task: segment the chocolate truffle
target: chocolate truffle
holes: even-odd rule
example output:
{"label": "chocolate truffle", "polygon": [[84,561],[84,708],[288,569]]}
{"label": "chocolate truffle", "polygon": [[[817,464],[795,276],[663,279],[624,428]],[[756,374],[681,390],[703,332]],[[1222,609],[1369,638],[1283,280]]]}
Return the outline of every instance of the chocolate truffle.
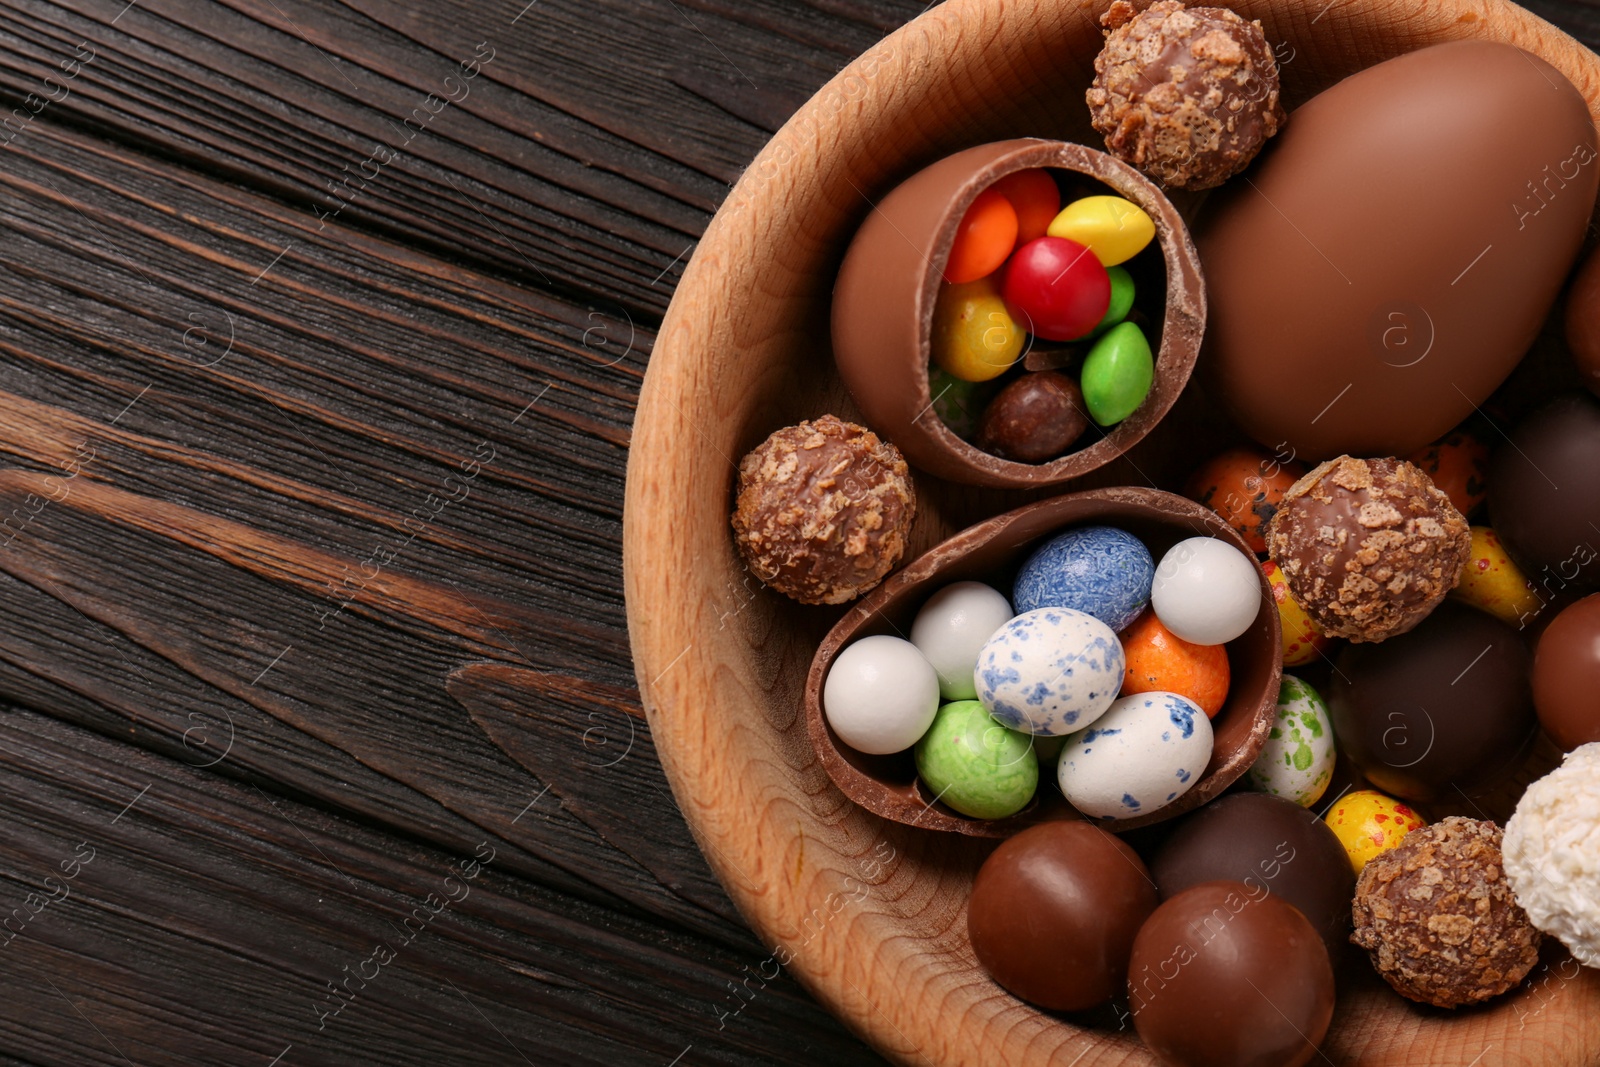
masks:
{"label": "chocolate truffle", "polygon": [[1340,653],[1327,695],[1332,726],[1342,755],[1357,766],[1376,789],[1405,800],[1425,804],[1483,790],[1519,764],[1538,731],[1531,700],[1528,653],[1517,632],[1491,615],[1454,602],[1443,604],[1414,631],[1378,645],[1349,645]]}
{"label": "chocolate truffle", "polygon": [[1501,829],[1492,822],[1453,817],[1409,833],[1399,846],[1370,860],[1358,880],[1353,910],[1355,931],[1350,940],[1368,951],[1375,969],[1397,992],[1410,999],[1446,1009],[1480,1003],[1515,987],[1537,962],[1541,936],[1517,903],[1502,868]]}
{"label": "chocolate truffle", "polygon": [[1357,642],[1380,642],[1412,629],[1441,602],[1457,583],[1471,550],[1470,529],[1464,517],[1415,464],[1392,458],[1364,460],[1343,456],[1320,465],[1301,478],[1285,494],[1267,529],[1268,552],[1284,574],[1290,594],[1323,633]]}
{"label": "chocolate truffle", "polygon": [[1559,613],[1538,639],[1532,671],[1533,697],[1539,721],[1554,742],[1565,752],[1590,742],[1600,741],[1600,593],[1577,602]]}
{"label": "chocolate truffle", "polygon": [[1095,129],[1104,135],[1108,151],[1167,186],[1197,190],[1215,187],[1244,168],[1284,121],[1276,62],[1258,21],[1247,21],[1223,7],[1187,7],[1176,0],[1160,0],[1141,13],[1125,0],[1116,0],[1100,20],[1109,32],[1095,63],[1096,76],[1086,96]]}
{"label": "chocolate truffle", "polygon": [[1052,371],[1025,374],[1008,385],[987,405],[980,422],[976,440],[978,447],[1003,458],[1032,463],[1053,459],[1066,451],[1088,426],[1083,395],[1078,384],[1064,374]]}
{"label": "chocolate truffle", "polygon": [[1139,931],[1130,960],[1129,999],[1135,1027],[1142,1040],[1163,1063],[1177,1067],[1300,1067],[1315,1057],[1332,1017],[1335,995],[1333,971],[1326,948],[1305,915],[1278,896],[1235,882],[1211,882],[1190,888],[1162,904]]}
{"label": "chocolate truffle", "polygon": [[1600,848],[1595,847],[1600,828],[1600,744],[1590,743],[1568,754],[1562,765],[1528,787],[1506,827],[1502,847],[1506,874],[1517,900],[1535,926],[1561,941],[1584,966],[1600,969]]}
{"label": "chocolate truffle", "polygon": [[1491,457],[1488,480],[1490,522],[1514,560],[1543,600],[1600,591],[1600,432],[1600,401],[1586,394],[1574,393],[1559,397],[1524,419]]}
{"label": "chocolate truffle", "polygon": [[1082,1010],[1100,1005],[1122,990],[1134,937],[1157,904],[1156,889],[1138,855],[1118,838],[1085,822],[1061,820],[1038,824],[1006,840],[979,869],[969,904],[968,931],[978,962],[1001,986],[1022,999],[1051,1010]]}
{"label": "chocolate truffle", "polygon": [[863,427],[826,415],[776,431],[741,460],[733,525],[736,544],[750,571],[771,587],[805,604],[837,604],[847,602],[875,587],[903,556],[917,505],[907,466],[897,449]]}
{"label": "chocolate truffle", "polygon": [[1348,939],[1354,872],[1336,835],[1316,814],[1284,798],[1261,793],[1230,793],[1184,818],[1154,856],[1150,866],[1163,901],[1201,882],[1232,880],[1273,893],[1300,910],[1312,922],[1333,957]]}

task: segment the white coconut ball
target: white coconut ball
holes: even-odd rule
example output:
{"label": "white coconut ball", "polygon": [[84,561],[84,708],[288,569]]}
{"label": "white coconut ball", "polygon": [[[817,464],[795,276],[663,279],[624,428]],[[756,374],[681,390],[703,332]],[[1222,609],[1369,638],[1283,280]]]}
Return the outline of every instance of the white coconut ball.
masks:
{"label": "white coconut ball", "polygon": [[1504,867],[1517,901],[1537,928],[1561,941],[1582,965],[1600,968],[1600,741],[1583,745],[1568,754],[1562,765],[1530,785],[1505,828],[1502,847]]}

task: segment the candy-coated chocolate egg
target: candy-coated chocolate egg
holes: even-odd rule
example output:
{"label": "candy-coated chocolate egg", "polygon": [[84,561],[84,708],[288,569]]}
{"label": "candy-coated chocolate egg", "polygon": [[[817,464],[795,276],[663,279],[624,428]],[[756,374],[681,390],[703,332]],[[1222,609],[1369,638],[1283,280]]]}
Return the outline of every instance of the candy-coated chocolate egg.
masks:
{"label": "candy-coated chocolate egg", "polygon": [[1151,692],[1174,692],[1192,701],[1204,711],[1208,718],[1216,715],[1225,703],[1230,683],[1230,665],[1225,647],[1220,645],[1199,645],[1184,641],[1166,628],[1152,611],[1148,610],[1120,635],[1127,666],[1121,695]]}
{"label": "candy-coated chocolate egg", "polygon": [[1538,639],[1532,674],[1533,695],[1539,720],[1553,741],[1566,752],[1600,738],[1600,594],[1593,594],[1562,610]]}
{"label": "candy-coated chocolate egg", "polygon": [[1253,447],[1241,447],[1227,450],[1207,461],[1194,471],[1185,486],[1184,495],[1210,508],[1241,534],[1254,553],[1263,554],[1267,551],[1264,532],[1285,493],[1305,472],[1303,465],[1291,460],[1281,462],[1271,454]]}
{"label": "candy-coated chocolate egg", "polygon": [[1001,267],[1016,245],[1018,218],[1012,203],[992,186],[980,193],[968,209],[957,229],[944,272],[945,280],[953,284],[972,282],[991,274]]}
{"label": "candy-coated chocolate egg", "polygon": [[1091,614],[1116,632],[1124,629],[1138,617],[1148,603],[1155,567],[1149,551],[1141,540],[1125,531],[1111,527],[1097,526],[1072,529],[1047,541],[1028,558],[1019,571],[1013,590],[1013,604],[1020,613],[1043,607],[1064,607]]}
{"label": "candy-coated chocolate egg", "polygon": [[1453,504],[1465,517],[1486,499],[1490,449],[1487,443],[1470,430],[1458,428],[1437,441],[1413,453],[1408,459],[1420,468],[1441,491],[1445,492]]}
{"label": "candy-coated chocolate egg", "polygon": [[1284,797],[1303,807],[1310,807],[1324,795],[1333,776],[1336,758],[1332,728],[1327,707],[1321,696],[1307,683],[1288,674],[1281,679],[1274,724],[1257,759],[1248,772],[1249,783],[1254,790]]}
{"label": "candy-coated chocolate egg", "polygon": [[876,635],[853,642],[839,653],[827,675],[822,694],[823,709],[829,725],[843,742],[860,752],[877,755],[896,753],[912,747],[929,728],[939,707],[939,680],[932,666],[913,644],[896,636]]}
{"label": "candy-coated chocolate egg", "polygon": [[1046,235],[1048,227],[1060,210],[1060,192],[1054,180],[1046,170],[1036,168],[1015,172],[998,180],[992,187],[1011,202],[1018,218],[1017,247]]}
{"label": "candy-coated chocolate egg", "polygon": [[1491,614],[1510,625],[1519,629],[1532,621],[1544,604],[1538,593],[1509,556],[1494,530],[1485,526],[1472,526],[1471,531],[1471,551],[1458,584],[1451,594],[1454,598]]}
{"label": "candy-coated chocolate egg", "polygon": [[935,362],[952,376],[970,382],[984,382],[1003,374],[1022,354],[1025,337],[990,280],[980,280],[969,284],[942,287],[935,310],[930,344]]}
{"label": "candy-coated chocolate egg", "polygon": [[1067,800],[1082,813],[1094,819],[1124,819],[1148,815],[1160,810],[1188,791],[1200,778],[1211,757],[1214,739],[1210,720],[1193,702],[1175,693],[1153,692],[1121,697],[1090,726],[1070,736],[1057,764],[1058,783]]}
{"label": "candy-coated chocolate egg", "polygon": [[1180,542],[1168,551],[1157,568],[1151,590],[1151,604],[1165,626],[1175,634],[1191,643],[1218,645],[1234,640],[1248,629],[1263,606],[1256,563],[1227,542],[1211,537],[1194,537]]}
{"label": "candy-coated chocolate egg", "polygon": [[1089,249],[1073,241],[1045,236],[1020,247],[1014,254],[1004,274],[1003,296],[1015,319],[1025,330],[1046,341],[1069,341],[1089,333],[1103,318],[1110,304],[1110,281],[1105,268]]}
{"label": "candy-coated chocolate egg", "polygon": [[1126,667],[1122,649],[1113,631],[1093,616],[1066,608],[1044,608],[1023,613],[1007,623],[991,637],[981,650],[974,676],[979,700],[1001,724],[1023,732],[1053,736],[1068,734],[1099,719],[1114,702]]}
{"label": "candy-coated chocolate egg", "polygon": [[1408,833],[1425,825],[1425,821],[1405,803],[1376,791],[1364,790],[1346,794],[1331,805],[1324,819],[1346,850],[1352,868],[1357,876],[1372,858],[1397,846]]}
{"label": "candy-coated chocolate egg", "polygon": [[1107,267],[1107,273],[1111,288],[1110,300],[1105,315],[1095,328],[1091,336],[1099,336],[1128,317],[1132,309],[1136,295],[1135,285],[1131,276],[1125,268],[1118,266]]}
{"label": "candy-coated chocolate egg", "polygon": [[1130,949],[1141,926],[1157,905],[1156,891],[1142,860],[1128,845],[1110,833],[1079,820],[1052,820],[1032,827],[1004,841],[981,866],[974,883],[968,909],[968,933],[975,957],[996,983],[1018,997],[1050,1010],[1075,1011],[1096,1007],[1124,990]]}
{"label": "candy-coated chocolate egg", "polygon": [[1090,425],[1083,396],[1077,382],[1055,370],[1026,373],[1005,386],[986,407],[979,424],[975,442],[981,448],[995,455],[1020,462],[1039,463],[1062,455]]}
{"label": "candy-coated chocolate egg", "polygon": [[1283,649],[1283,667],[1303,666],[1325,657],[1335,641],[1318,630],[1307,614],[1293,598],[1289,591],[1285,577],[1275,561],[1267,560],[1261,564],[1271,587],[1273,598],[1280,615]]}
{"label": "candy-coated chocolate egg", "polygon": [[973,581],[963,581],[946,586],[932,595],[915,616],[910,633],[910,640],[932,665],[938,677],[941,698],[952,701],[976,699],[976,689],[973,674],[979,653],[989,637],[1014,616],[1009,600],[992,587]]}
{"label": "candy-coated chocolate egg", "polygon": [[1101,195],[1083,198],[1068,204],[1048,226],[1049,236],[1072,240],[1093,250],[1100,262],[1107,267],[1123,263],[1141,251],[1154,238],[1155,230],[1153,220],[1138,206],[1120,196]]}
{"label": "candy-coated chocolate egg", "polygon": [[1081,386],[1090,417],[1100,426],[1111,426],[1133,414],[1148,395],[1154,378],[1154,361],[1148,342],[1137,324],[1123,321],[1109,330],[1095,342],[1085,359],[1081,374]]}
{"label": "candy-coated chocolate egg", "polygon": [[1001,819],[1020,812],[1032,799],[1039,780],[1039,763],[1032,750],[1032,736],[1006,728],[991,717],[978,700],[961,700],[941,706],[930,729],[915,746],[915,762],[924,786],[944,804],[962,814],[981,819]]}

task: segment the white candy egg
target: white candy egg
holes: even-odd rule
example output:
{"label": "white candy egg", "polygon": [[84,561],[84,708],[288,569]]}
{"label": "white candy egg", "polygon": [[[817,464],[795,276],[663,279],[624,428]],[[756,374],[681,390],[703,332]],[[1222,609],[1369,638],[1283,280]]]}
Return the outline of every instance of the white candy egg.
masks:
{"label": "white candy egg", "polygon": [[863,753],[879,755],[895,753],[912,747],[929,728],[939,707],[939,681],[933,667],[913,644],[895,636],[877,635],[855,641],[838,654],[825,680],[822,697],[823,710],[830,726],[844,743]]}
{"label": "white candy egg", "polygon": [[1069,736],[1057,766],[1058,784],[1069,802],[1082,813],[1094,819],[1123,819],[1147,815],[1166,806],[1188,791],[1200,778],[1211,757],[1214,738],[1209,718],[1190,700],[1171,692],[1148,692],[1120,698],[1092,726]]}
{"label": "white candy egg", "polygon": [[1303,807],[1311,807],[1322,797],[1332,779],[1336,758],[1330,715],[1324,700],[1312,686],[1286,673],[1281,680],[1276,710],[1276,720],[1257,759],[1248,772],[1249,783],[1256,790],[1287,797]]}
{"label": "white candy egg", "polygon": [[915,618],[910,633],[910,640],[926,657],[938,675],[940,694],[945,701],[976,699],[974,669],[980,651],[988,638],[1015,615],[1007,598],[991,587],[978,582],[964,581],[944,587],[929,598]]}
{"label": "white candy egg", "polygon": [[1193,644],[1218,645],[1234,640],[1248,630],[1264,603],[1256,563],[1224,540],[1208,537],[1194,537],[1178,543],[1165,554],[1156,570],[1150,602],[1161,623],[1178,637]]}
{"label": "white candy egg", "polygon": [[1088,613],[1066,608],[1040,608],[1015,617],[993,634],[980,653],[974,676],[979,699],[994,718],[1009,728],[1036,735],[1061,736],[1079,729],[1096,720],[1111,704],[1121,686],[1125,670],[1125,654],[1114,632],[1103,622]]}

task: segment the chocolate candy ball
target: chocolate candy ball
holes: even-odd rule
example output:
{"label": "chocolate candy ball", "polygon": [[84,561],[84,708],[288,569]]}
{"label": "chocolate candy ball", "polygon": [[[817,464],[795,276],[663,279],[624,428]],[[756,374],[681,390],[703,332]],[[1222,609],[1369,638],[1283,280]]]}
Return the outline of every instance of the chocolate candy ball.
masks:
{"label": "chocolate candy ball", "polygon": [[1484,612],[1447,602],[1409,633],[1377,645],[1349,645],[1341,652],[1327,697],[1338,747],[1379,790],[1415,803],[1459,798],[1491,784],[1520,761],[1537,732],[1529,682],[1530,658],[1516,631]]}
{"label": "chocolate candy ball", "polygon": [[1260,793],[1229,794],[1180,820],[1173,833],[1154,856],[1150,867],[1164,901],[1197,884],[1221,880],[1240,882],[1250,889],[1269,892],[1298,908],[1316,928],[1331,956],[1340,951],[1348,936],[1355,875],[1336,834],[1312,812],[1287,799]]}
{"label": "chocolate candy ball", "polygon": [[1164,902],[1141,928],[1134,943],[1129,969],[1129,995],[1135,1029],[1152,1052],[1169,1067],[1300,1067],[1314,1057],[1331,1021],[1335,995],[1333,971],[1327,950],[1306,916],[1280,896],[1237,882],[1212,882],[1192,887]]}
{"label": "chocolate candy ball", "polygon": [[987,406],[979,423],[976,445],[992,454],[1019,462],[1036,463],[1052,459],[1066,452],[1088,426],[1083,395],[1077,383],[1063,373],[1047,371],[1025,374],[1005,387]]}
{"label": "chocolate candy ball", "polygon": [[1551,623],[1538,640],[1532,673],[1533,695],[1538,717],[1546,732],[1565,752],[1600,739],[1600,594],[1595,594],[1567,607]]}
{"label": "chocolate candy ball", "polygon": [[1560,397],[1523,420],[1491,457],[1488,480],[1490,521],[1513,559],[1546,601],[1564,593],[1583,594],[1600,590],[1600,461],[1600,399],[1576,393]]}
{"label": "chocolate candy ball", "polygon": [[1133,939],[1157,905],[1156,889],[1138,855],[1119,839],[1082,821],[1056,821],[1039,824],[1005,841],[979,869],[969,906],[968,931],[979,964],[1003,987],[1017,996],[1049,1010],[1074,1011],[1101,1005],[1123,989]]}

